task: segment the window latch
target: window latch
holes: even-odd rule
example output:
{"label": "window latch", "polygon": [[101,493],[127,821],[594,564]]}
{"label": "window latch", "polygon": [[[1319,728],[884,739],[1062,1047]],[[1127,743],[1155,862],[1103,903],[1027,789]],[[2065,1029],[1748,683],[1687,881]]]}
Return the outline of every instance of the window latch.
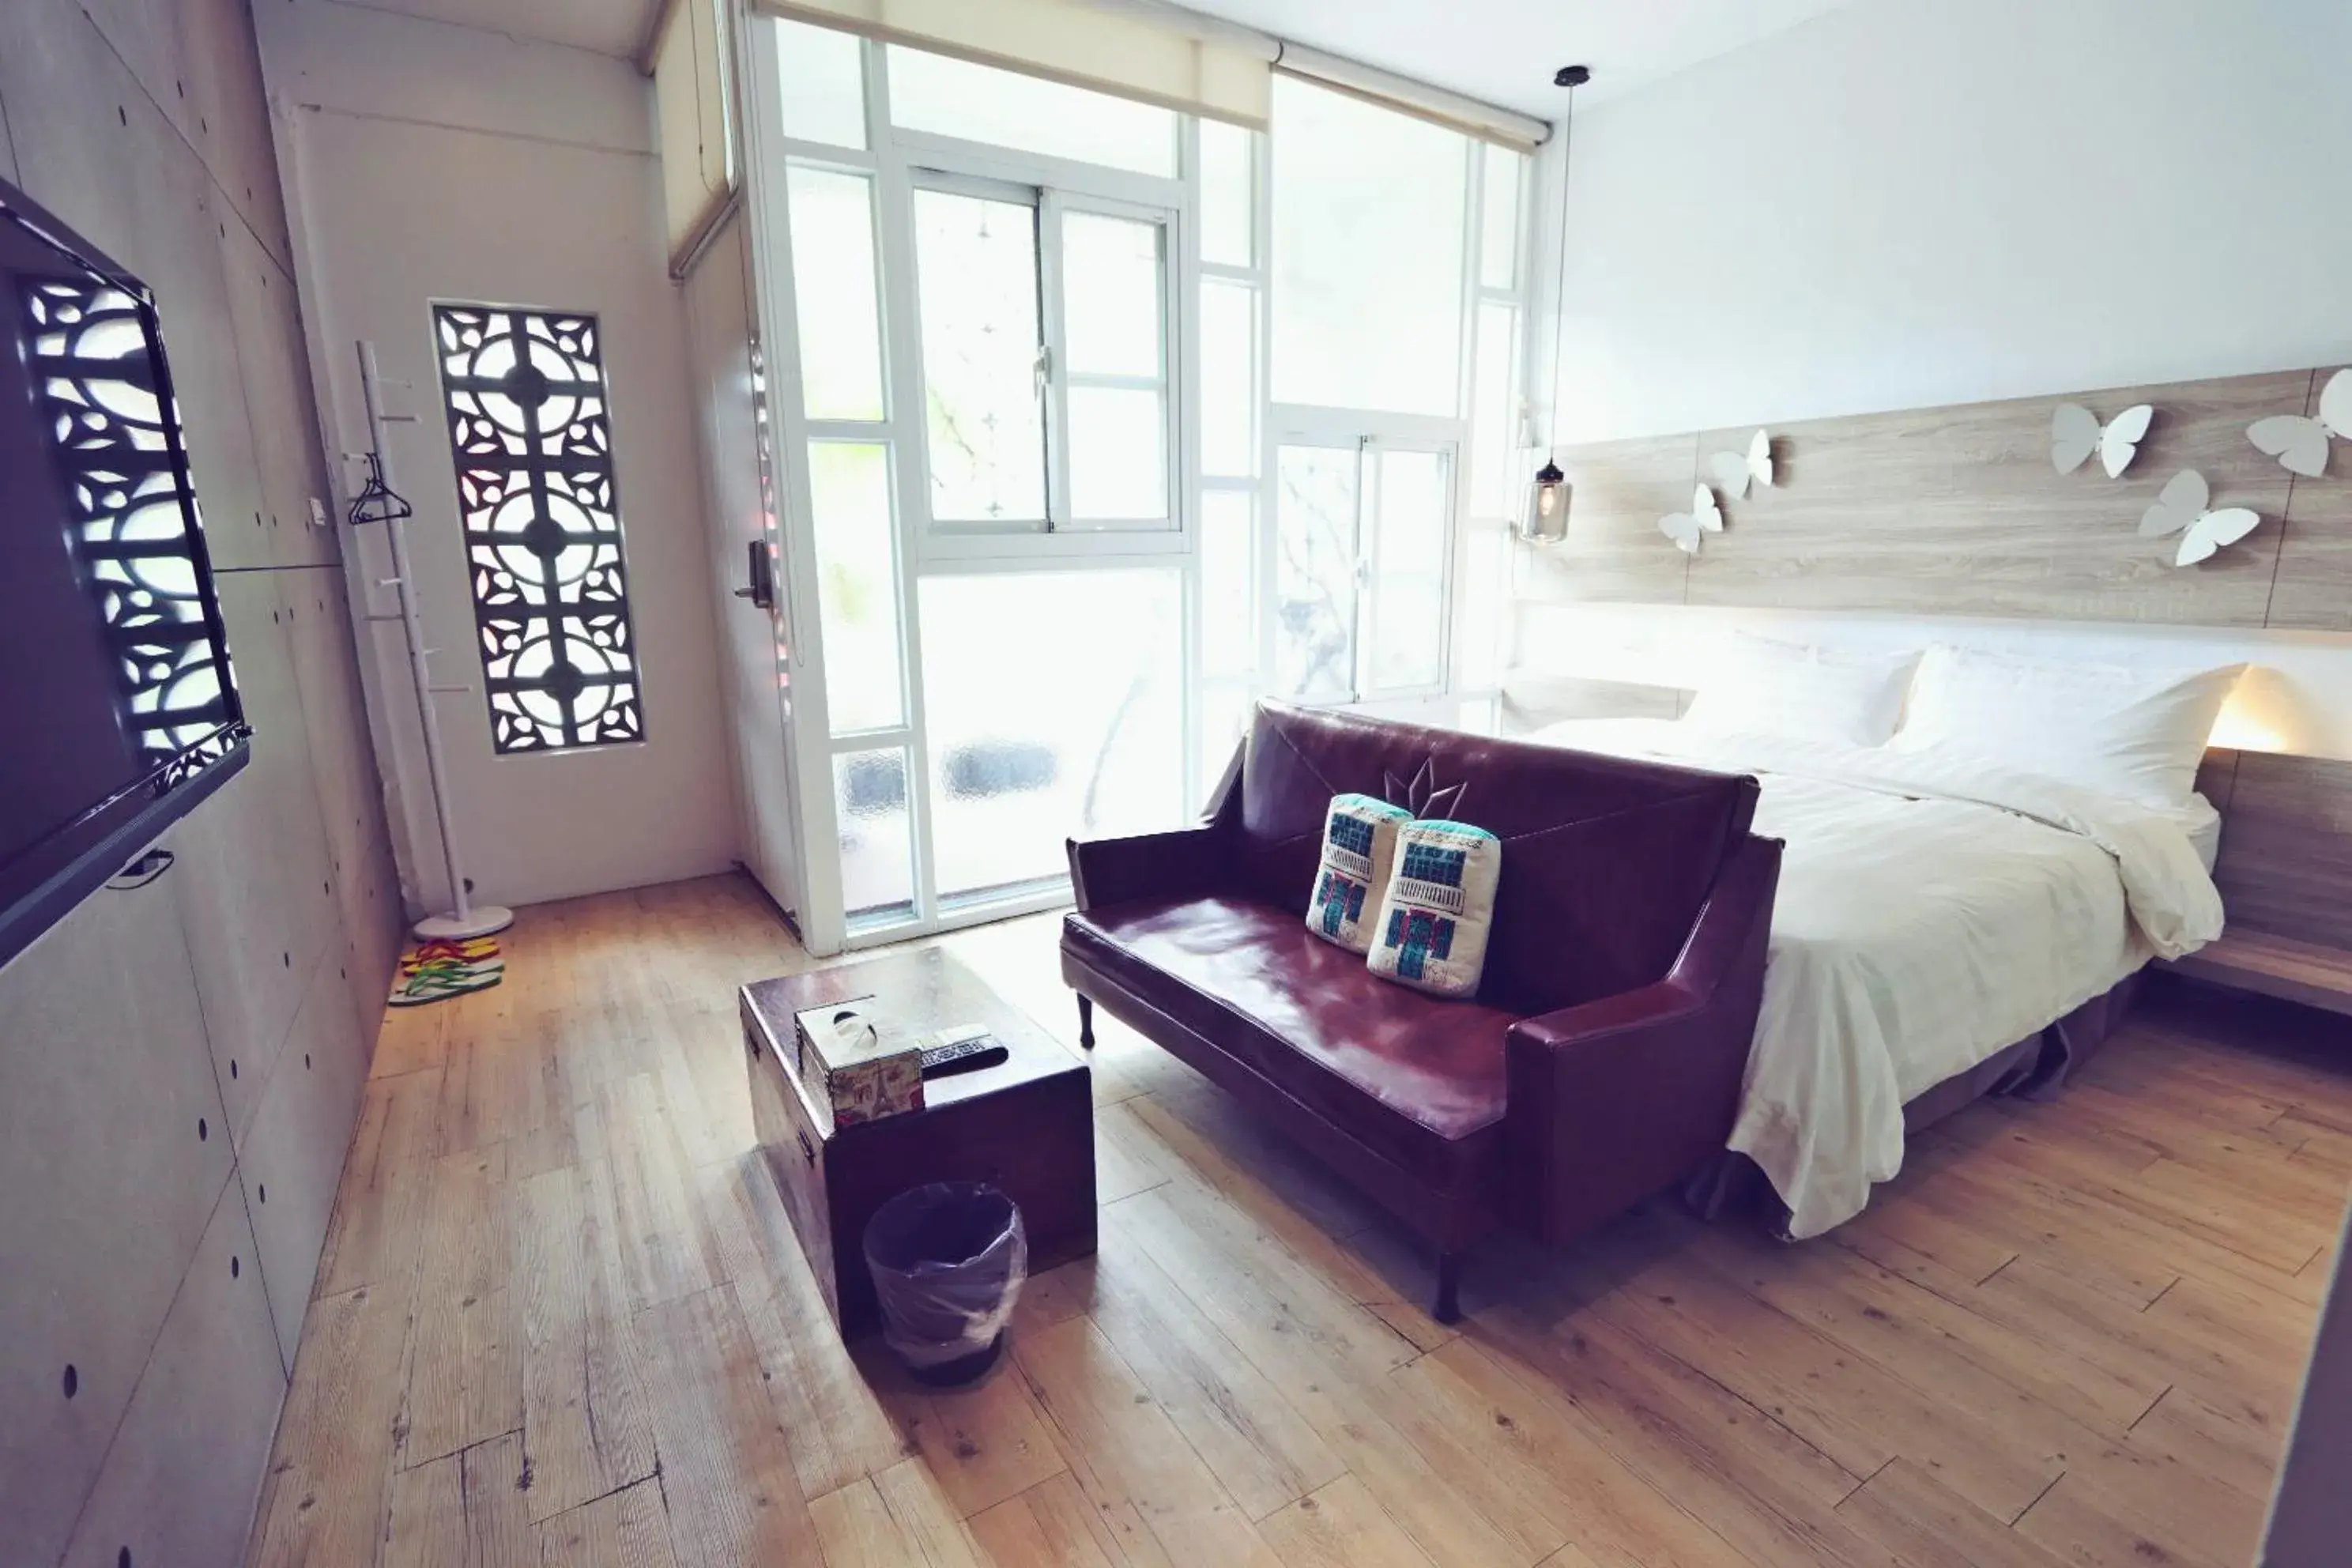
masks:
{"label": "window latch", "polygon": [[1043,396],[1052,378],[1053,369],[1053,353],[1050,345],[1040,344],[1036,350],[1033,362],[1033,374],[1035,395]]}

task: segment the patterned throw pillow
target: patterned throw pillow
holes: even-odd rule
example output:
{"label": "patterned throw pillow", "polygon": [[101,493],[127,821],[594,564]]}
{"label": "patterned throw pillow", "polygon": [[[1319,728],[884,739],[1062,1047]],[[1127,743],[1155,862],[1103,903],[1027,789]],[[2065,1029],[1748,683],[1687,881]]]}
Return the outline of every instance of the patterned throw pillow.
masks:
{"label": "patterned throw pillow", "polygon": [[1382,899],[1369,963],[1373,973],[1444,996],[1467,997],[1477,992],[1491,925],[1499,872],[1501,842],[1492,832],[1469,825],[1443,819],[1411,822],[1398,830],[1395,865]]}
{"label": "patterned throw pillow", "polygon": [[1388,881],[1399,828],[1412,820],[1411,812],[1358,793],[1333,796],[1328,809],[1321,858],[1306,922],[1310,932],[1356,953],[1364,953],[1371,944],[1370,915],[1377,912],[1381,890]]}

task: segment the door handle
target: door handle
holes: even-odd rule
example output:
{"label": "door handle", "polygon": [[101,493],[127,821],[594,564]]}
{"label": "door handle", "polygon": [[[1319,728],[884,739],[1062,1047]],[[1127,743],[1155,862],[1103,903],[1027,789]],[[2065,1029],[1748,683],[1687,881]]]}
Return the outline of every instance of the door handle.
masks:
{"label": "door handle", "polygon": [[733,589],[734,596],[749,600],[760,608],[768,609],[773,607],[773,574],[772,559],[763,540],[755,539],[747,542],[747,559],[748,584]]}

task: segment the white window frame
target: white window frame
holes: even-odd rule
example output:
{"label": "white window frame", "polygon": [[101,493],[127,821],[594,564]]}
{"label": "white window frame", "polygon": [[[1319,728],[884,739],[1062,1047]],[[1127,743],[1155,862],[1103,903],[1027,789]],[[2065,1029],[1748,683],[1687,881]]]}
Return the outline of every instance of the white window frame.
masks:
{"label": "white window frame", "polygon": [[[918,584],[925,575],[1156,566],[1178,571],[1182,592],[1182,762],[1189,793],[1203,775],[1202,713],[1213,682],[1202,665],[1198,523],[1205,490],[1239,491],[1252,496],[1255,659],[1252,674],[1214,678],[1221,695],[1244,678],[1253,698],[1272,689],[1277,491],[1274,455],[1286,438],[1335,437],[1447,449],[1454,468],[1437,681],[1402,690],[1359,689],[1350,701],[1408,705],[1443,700],[1461,669],[1455,616],[1470,517],[1471,404],[1478,300],[1502,293],[1483,289],[1478,250],[1485,194],[1478,142],[1469,142],[1456,417],[1436,418],[1271,404],[1273,200],[1270,135],[1253,136],[1253,253],[1249,266],[1203,264],[1199,255],[1200,121],[1178,116],[1178,179],[1162,178],[893,127],[885,47],[861,42],[866,148],[856,149],[789,140],[782,132],[773,22],[740,12],[737,60],[751,87],[743,107],[759,309],[773,371],[772,409],[786,568],[781,621],[806,633],[793,646],[788,698],[807,858],[803,931],[814,952],[866,946],[1054,907],[1069,897],[1061,879],[1017,900],[943,908],[936,882]],[[1056,527],[932,522],[911,195],[927,173],[999,182],[1039,194],[1041,327],[1055,355],[1046,429],[1048,510]],[[1170,518],[1108,526],[1068,527],[1060,292],[1043,274],[1058,261],[1059,228],[1046,206],[1154,218],[1166,224],[1162,289]],[[887,729],[833,735],[826,702],[806,455],[810,441],[878,443],[889,451],[904,722]],[[796,163],[871,177],[885,417],[875,422],[807,419],[801,375],[785,170]],[[901,748],[907,759],[911,917],[852,931],[845,927],[834,771],[838,754]],[[1213,277],[1249,286],[1253,300],[1255,475],[1203,476],[1200,461],[1200,285]],[[1529,329],[1526,300],[1529,179],[1522,182],[1517,303],[1523,339]],[[1358,593],[1357,664],[1364,666],[1370,594]]]}
{"label": "white window frame", "polygon": [[[899,129],[891,124],[886,47],[861,40],[866,148],[796,141],[783,135],[773,19],[746,11],[739,55],[751,88],[745,107],[758,306],[775,371],[772,404],[779,463],[788,624],[812,630],[793,646],[788,707],[806,842],[820,850],[808,857],[802,929],[811,951],[823,953],[884,943],[1066,904],[1067,878],[1055,879],[1021,898],[945,906],[938,891],[929,795],[930,765],[918,586],[924,575],[1154,565],[1180,573],[1183,611],[1182,763],[1188,780],[1196,769],[1197,572],[1192,559],[1198,489],[1196,439],[1182,412],[1197,363],[1194,224],[1198,142],[1192,120],[1179,116],[1181,178],[1160,178]],[[1162,296],[1171,517],[1124,526],[1008,530],[931,522],[912,214],[913,187],[926,173],[1026,188],[1066,209],[1149,216],[1166,224]],[[807,456],[809,444],[829,440],[885,446],[890,459],[903,723],[835,735],[828,714]],[[885,418],[872,422],[807,418],[801,373],[786,170],[796,163],[862,174],[873,180]],[[888,748],[906,754],[912,914],[851,927],[845,906],[835,774],[836,756]],[[1049,484],[1066,483],[1059,418],[1048,418]],[[1041,307],[1041,319],[1059,367],[1059,310]],[[1049,262],[1041,212],[1040,272]]]}
{"label": "white window frame", "polygon": [[[1208,390],[1199,370],[1202,284],[1213,279],[1249,288],[1252,305],[1251,408],[1255,473],[1248,475],[1206,475],[1199,445],[1206,410],[1186,425],[1186,468],[1196,521],[1202,499],[1209,490],[1245,494],[1251,499],[1250,566],[1254,656],[1247,671],[1210,674],[1202,663],[1201,581],[1198,537],[1192,541],[1192,569],[1187,573],[1187,622],[1193,646],[1188,665],[1187,717],[1188,775],[1197,795],[1207,770],[1206,748],[1225,749],[1228,740],[1202,732],[1210,691],[1238,689],[1253,702],[1269,690],[1273,643],[1271,553],[1273,510],[1276,494],[1271,459],[1275,449],[1270,390],[1271,210],[1270,135],[1251,133],[1251,256],[1247,265],[1206,262],[1200,257],[1197,224],[1186,253],[1186,300],[1195,321],[1188,338],[1191,397],[1199,398]],[[1187,121],[1183,163],[1197,196],[1202,161],[1199,121]]]}
{"label": "white window frame", "polygon": [[[1455,600],[1465,565],[1470,497],[1469,465],[1472,451],[1470,411],[1475,363],[1476,307],[1481,280],[1479,255],[1484,142],[1465,136],[1463,253],[1454,416],[1444,416],[1282,403],[1265,404],[1266,431],[1260,459],[1264,479],[1260,548],[1262,644],[1261,671],[1267,682],[1273,681],[1276,615],[1274,590],[1278,530],[1276,456],[1282,444],[1343,446],[1354,441],[1366,450],[1383,443],[1409,449],[1449,447],[1451,489],[1441,613],[1439,677],[1432,682],[1400,688],[1374,688],[1365,680],[1366,593],[1358,593],[1354,690],[1348,698],[1295,699],[1312,707],[1425,702],[1448,696],[1459,662]],[[1265,300],[1265,337],[1272,339],[1271,255],[1273,246],[1271,167],[1263,182],[1261,261],[1266,265],[1269,285]],[[1359,468],[1359,549],[1365,536],[1362,475]],[[1270,376],[1270,341],[1265,353],[1265,372]]]}
{"label": "white window frame", "polygon": [[[1355,539],[1357,570],[1352,605],[1350,690],[1339,696],[1283,698],[1309,707],[1345,707],[1433,698],[1445,695],[1453,665],[1454,590],[1458,575],[1463,527],[1465,445],[1461,420],[1277,405],[1267,455],[1267,487],[1279,507],[1278,478],[1273,470],[1278,450],[1286,446],[1355,451],[1357,464]],[[1372,465],[1383,450],[1433,452],[1449,461],[1449,488],[1436,678],[1430,681],[1386,688],[1370,684],[1368,651],[1379,579]],[[1278,581],[1279,517],[1270,510],[1260,531],[1259,561],[1263,632],[1261,668],[1270,679],[1276,668],[1276,585]]]}
{"label": "white window frame", "polygon": [[[1479,531],[1498,526],[1503,533],[1506,574],[1516,574],[1515,509],[1520,502],[1517,466],[1528,399],[1534,235],[1535,156],[1522,153],[1515,217],[1513,280],[1510,288],[1488,287],[1484,280],[1483,258],[1486,157],[1514,151],[1474,139],[1468,202],[1463,369],[1464,457],[1460,467],[1454,584],[1459,585],[1469,580],[1473,539]],[[1475,395],[1477,334],[1481,308],[1491,303],[1508,306],[1516,316],[1506,409],[1493,412],[1507,424],[1498,447],[1507,468],[1501,489],[1506,510],[1499,519],[1476,513],[1471,466],[1478,450]],[[1455,638],[1447,664],[1447,694],[1460,715],[1479,708],[1491,729],[1500,694],[1500,676],[1517,636],[1514,624],[1496,628],[1495,680],[1474,683],[1467,679],[1467,638]],[[1506,591],[1501,609],[1505,617],[1516,617],[1516,600]],[[1459,587],[1448,589],[1449,619],[1458,608]]]}
{"label": "white window frame", "polygon": [[[918,574],[953,562],[995,560],[1008,564],[1093,556],[1185,555],[1191,551],[1193,487],[1181,416],[1198,328],[1184,300],[1191,272],[1192,180],[1166,179],[888,127],[887,104],[874,102],[882,49],[868,44],[869,121],[876,120],[885,208],[880,255],[887,300],[884,313],[903,322],[888,368],[898,408],[925,406],[912,194],[919,185],[1034,198],[1037,208],[1041,329],[1049,360],[1045,412],[1047,519],[990,522],[934,520],[930,513],[928,420],[911,420],[900,504],[912,506],[912,563]],[[1162,322],[1167,518],[1076,521],[1070,511],[1067,442],[1061,215],[1091,211],[1163,225]],[[1123,378],[1085,376],[1081,384],[1130,384]]]}

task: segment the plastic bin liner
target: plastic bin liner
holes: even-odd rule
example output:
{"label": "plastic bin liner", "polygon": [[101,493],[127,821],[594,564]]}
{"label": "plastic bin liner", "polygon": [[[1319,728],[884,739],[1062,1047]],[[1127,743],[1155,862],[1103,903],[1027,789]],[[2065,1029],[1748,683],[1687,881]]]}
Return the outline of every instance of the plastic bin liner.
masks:
{"label": "plastic bin liner", "polygon": [[1016,1205],[1000,1190],[982,1182],[945,1182],[919,1186],[889,1199],[875,1214],[865,1229],[864,1250],[886,1320],[885,1342],[919,1376],[929,1371],[951,1372],[957,1363],[973,1361],[973,1373],[984,1369],[1026,1279],[1028,1249],[1024,1221]]}

